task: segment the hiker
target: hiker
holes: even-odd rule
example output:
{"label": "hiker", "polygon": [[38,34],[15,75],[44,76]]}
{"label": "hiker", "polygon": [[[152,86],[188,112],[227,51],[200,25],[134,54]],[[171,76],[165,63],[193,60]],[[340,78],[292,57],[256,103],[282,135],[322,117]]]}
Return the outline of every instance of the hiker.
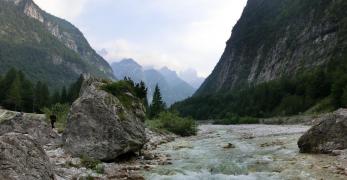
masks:
{"label": "hiker", "polygon": [[56,121],[56,119],[57,119],[55,115],[51,115],[50,118],[52,129],[56,128],[55,127],[55,125],[54,125]]}

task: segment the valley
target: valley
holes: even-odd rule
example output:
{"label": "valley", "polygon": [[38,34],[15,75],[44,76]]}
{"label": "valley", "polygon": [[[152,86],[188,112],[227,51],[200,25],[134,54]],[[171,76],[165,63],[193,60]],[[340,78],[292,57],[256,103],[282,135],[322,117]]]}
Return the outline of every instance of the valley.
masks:
{"label": "valley", "polygon": [[0,0],[0,180],[333,180],[347,179],[347,0],[273,0],[203,1],[199,0],[183,1],[101,1],[21,0]]}

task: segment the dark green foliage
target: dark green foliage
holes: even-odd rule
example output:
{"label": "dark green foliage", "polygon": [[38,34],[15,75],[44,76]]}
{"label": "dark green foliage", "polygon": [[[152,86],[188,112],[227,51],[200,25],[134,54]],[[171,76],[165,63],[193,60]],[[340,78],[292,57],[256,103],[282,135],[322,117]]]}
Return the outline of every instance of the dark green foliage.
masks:
{"label": "dark green foliage", "polygon": [[82,166],[92,170],[96,171],[96,172],[101,174],[104,173],[104,169],[101,165],[100,167],[101,161],[97,160],[95,160],[86,156],[81,156],[81,164]]}
{"label": "dark green foliage", "polygon": [[188,136],[195,135],[197,131],[197,127],[196,123],[193,119],[189,118],[184,118],[180,117],[177,113],[166,112],[163,112],[158,115],[158,117],[152,120],[149,120],[146,122],[149,127],[154,130],[163,130],[167,131],[183,136]]}
{"label": "dark green foliage", "polygon": [[20,78],[17,76],[14,80],[10,85],[5,99],[4,102],[6,107],[10,107],[10,108],[15,110],[16,111],[20,108],[22,104],[22,100],[20,88]]}
{"label": "dark green foliage", "polygon": [[59,91],[55,91],[51,98],[51,104],[55,104],[60,102],[61,101],[61,97]]}
{"label": "dark green foliage", "polygon": [[157,117],[161,112],[165,111],[166,107],[165,103],[163,102],[159,87],[160,86],[156,85],[155,90],[153,95],[153,99],[151,105],[149,107],[148,115],[150,119]]}
{"label": "dark green foliage", "polygon": [[[32,82],[26,78],[23,72],[17,70],[12,68],[6,73],[5,77],[0,79],[0,105],[10,110],[20,111],[27,112],[34,112],[41,113],[44,107],[49,107],[53,104],[62,103],[70,103],[74,101],[78,96],[73,96],[73,99],[66,95],[70,93],[64,87],[61,95],[57,90],[51,97],[47,84],[39,81],[34,86]],[[76,84],[80,84],[80,80],[70,86],[76,87],[72,91],[79,91],[80,86],[76,86]]]}
{"label": "dark green foliage", "polygon": [[118,82],[108,83],[106,82],[102,87],[102,89],[112,94],[118,98],[124,106],[128,107],[129,108],[131,107],[131,103],[135,100],[133,96],[134,96],[139,99],[143,102],[147,101],[146,100],[147,89],[143,85],[134,83],[131,79],[127,78],[124,79],[126,80],[116,81]]}
{"label": "dark green foliage", "polygon": [[64,85],[61,91],[61,98],[60,102],[65,103],[67,103],[69,101],[68,96],[68,94],[65,86]]}
{"label": "dark green foliage", "polygon": [[22,108],[21,110],[25,112],[31,112],[33,109],[34,93],[33,84],[27,79],[26,79],[25,75],[20,72],[21,74],[21,87],[20,87],[22,102]]}
{"label": "dark green foliage", "polygon": [[[191,116],[196,119],[204,120],[209,119],[226,119],[230,113],[241,116],[264,117],[292,115],[303,113],[318,104],[323,103],[318,107],[313,109],[321,111],[331,110],[340,107],[345,107],[347,104],[347,85],[347,77],[341,69],[346,66],[340,66],[338,70],[332,71],[319,68],[301,73],[294,77],[284,77],[280,79],[257,85],[244,88],[226,93],[220,93],[215,95],[199,96],[190,98],[182,102],[174,104],[171,108],[178,111],[184,116]],[[347,64],[347,60],[342,64]]]}
{"label": "dark green foliage", "polygon": [[43,83],[39,81],[39,82],[36,83],[35,90],[34,89],[35,96],[33,104],[34,104],[34,108],[33,111],[36,112],[41,112],[41,108],[46,107],[50,105],[50,95],[49,90],[47,84]]}
{"label": "dark green foliage", "polygon": [[148,101],[147,97],[148,89],[147,89],[145,84],[142,80],[139,84],[136,84],[135,89],[135,91],[137,95],[140,99],[143,99],[145,107],[146,107],[147,110],[148,106]]}

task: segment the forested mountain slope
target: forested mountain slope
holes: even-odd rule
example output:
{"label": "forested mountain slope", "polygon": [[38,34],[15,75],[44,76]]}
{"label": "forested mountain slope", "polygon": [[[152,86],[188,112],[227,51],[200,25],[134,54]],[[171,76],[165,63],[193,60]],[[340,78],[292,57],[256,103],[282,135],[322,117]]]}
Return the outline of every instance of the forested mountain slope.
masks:
{"label": "forested mountain slope", "polygon": [[0,73],[3,74],[12,67],[22,70],[31,80],[38,80],[46,82],[52,87],[57,87],[70,84],[73,81],[82,73],[86,72],[100,77],[113,78],[112,70],[108,63],[93,50],[83,35],[78,29],[68,22],[59,18],[53,16],[43,11],[31,0],[0,0]]}

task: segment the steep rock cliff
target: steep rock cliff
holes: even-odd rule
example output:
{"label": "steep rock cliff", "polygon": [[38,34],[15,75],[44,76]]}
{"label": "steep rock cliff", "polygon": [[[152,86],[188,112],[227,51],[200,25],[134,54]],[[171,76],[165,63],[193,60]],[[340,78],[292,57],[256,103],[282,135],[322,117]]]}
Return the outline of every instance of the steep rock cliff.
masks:
{"label": "steep rock cliff", "polygon": [[197,96],[229,91],[243,86],[257,84],[276,79],[283,76],[293,76],[297,73],[312,68],[326,64],[332,60],[336,60],[342,57],[346,53],[347,41],[346,31],[347,27],[347,18],[346,14],[347,2],[342,0],[275,0],[271,1],[267,0],[249,0],[240,19],[234,28],[232,32],[231,38],[227,41],[225,51],[212,73],[197,92]]}

